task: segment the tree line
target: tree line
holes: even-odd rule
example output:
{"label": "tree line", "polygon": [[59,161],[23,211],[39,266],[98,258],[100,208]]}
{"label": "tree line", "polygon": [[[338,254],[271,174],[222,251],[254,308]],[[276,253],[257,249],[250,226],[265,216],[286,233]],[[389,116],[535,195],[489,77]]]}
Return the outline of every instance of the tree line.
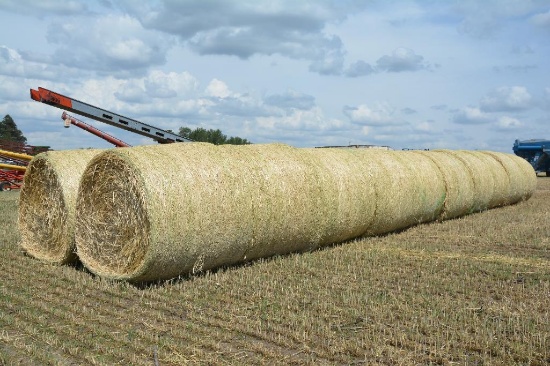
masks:
{"label": "tree line", "polygon": [[229,144],[236,145],[242,145],[251,144],[251,142],[244,138],[238,137],[227,137],[221,130],[217,129],[205,129],[200,127],[193,130],[188,127],[181,127],[178,134],[183,137],[190,139],[196,142],[206,142],[211,143],[217,145]]}
{"label": "tree line", "polygon": [[[196,142],[206,142],[218,145],[226,144],[241,145],[251,144],[251,142],[244,138],[238,137],[228,137],[219,130],[200,128],[192,129],[188,127],[180,127],[178,134],[181,136],[192,140]],[[9,114],[7,114],[0,123],[0,139],[18,142],[26,144],[27,139],[19,129],[15,122]]]}

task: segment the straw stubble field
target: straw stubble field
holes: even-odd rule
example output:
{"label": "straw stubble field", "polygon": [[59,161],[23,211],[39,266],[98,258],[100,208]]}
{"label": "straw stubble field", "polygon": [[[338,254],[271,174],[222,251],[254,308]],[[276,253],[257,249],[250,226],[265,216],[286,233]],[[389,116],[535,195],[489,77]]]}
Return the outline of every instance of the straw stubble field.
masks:
{"label": "straw stubble field", "polygon": [[46,265],[23,254],[18,244],[17,219],[18,192],[2,192],[0,199],[0,364],[43,365],[47,364],[150,365],[213,364],[344,364],[547,365],[550,358],[550,179],[539,178],[537,191],[529,201],[452,220],[417,226],[398,233],[355,241],[313,252],[276,257],[141,288],[122,282],[112,282],[95,277],[80,267]]}

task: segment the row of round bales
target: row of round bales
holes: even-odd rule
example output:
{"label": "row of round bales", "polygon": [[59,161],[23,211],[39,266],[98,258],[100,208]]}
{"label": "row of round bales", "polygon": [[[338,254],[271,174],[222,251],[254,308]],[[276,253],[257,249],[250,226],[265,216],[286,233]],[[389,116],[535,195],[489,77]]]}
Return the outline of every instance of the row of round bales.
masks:
{"label": "row of round bales", "polygon": [[449,219],[528,199],[536,187],[536,174],[525,160],[510,154],[484,151],[387,151],[371,149],[319,149],[295,148],[280,144],[236,146],[218,146],[202,143],[182,143],[106,150],[82,150],[49,152],[38,155],[29,165],[20,197],[19,220],[22,247],[32,256],[51,263],[62,264],[80,259],[89,270],[101,276],[135,282],[161,280],[227,265],[285,253],[310,250],[359,237],[383,234],[424,222]]}

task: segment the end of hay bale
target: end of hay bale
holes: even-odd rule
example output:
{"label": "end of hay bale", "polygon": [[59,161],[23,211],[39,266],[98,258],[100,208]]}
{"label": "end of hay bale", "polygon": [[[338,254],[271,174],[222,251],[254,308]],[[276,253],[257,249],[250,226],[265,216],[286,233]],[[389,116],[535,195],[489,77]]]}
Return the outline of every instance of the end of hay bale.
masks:
{"label": "end of hay bale", "polygon": [[[130,161],[119,151],[107,151],[92,159],[87,168],[83,173],[78,190],[75,235],[77,253],[84,265],[96,274],[110,278],[119,279],[133,278],[143,265],[148,246],[149,222],[146,211],[142,179],[135,172]],[[119,179],[122,174],[126,179]]]}
{"label": "end of hay bale", "polygon": [[529,163],[523,159],[511,154],[489,151],[483,151],[482,153],[490,156],[497,161],[503,168],[507,175],[508,181],[508,191],[506,194],[506,204],[512,204],[529,198],[533,193],[536,187],[536,176],[535,172]]}
{"label": "end of hay bale", "polygon": [[47,154],[40,154],[31,161],[26,172],[23,186],[20,193],[18,224],[21,236],[20,245],[30,256],[52,264],[64,264],[76,261],[76,256],[73,250],[73,241],[70,234],[70,226],[68,209],[57,172],[50,162]]}
{"label": "end of hay bale", "polygon": [[518,166],[523,173],[522,177],[524,178],[522,187],[521,200],[527,200],[532,196],[535,191],[537,183],[537,176],[535,171],[531,164],[524,159],[518,156],[511,154],[507,156],[514,161]]}
{"label": "end of hay bale", "polygon": [[102,150],[94,149],[83,149],[81,150],[66,150],[45,152],[34,157],[29,164],[26,172],[23,186],[20,194],[19,217],[18,223],[21,235],[21,246],[31,256],[52,264],[65,264],[74,262],[78,259],[75,253],[74,231],[75,204],[78,185],[81,175],[89,161]]}

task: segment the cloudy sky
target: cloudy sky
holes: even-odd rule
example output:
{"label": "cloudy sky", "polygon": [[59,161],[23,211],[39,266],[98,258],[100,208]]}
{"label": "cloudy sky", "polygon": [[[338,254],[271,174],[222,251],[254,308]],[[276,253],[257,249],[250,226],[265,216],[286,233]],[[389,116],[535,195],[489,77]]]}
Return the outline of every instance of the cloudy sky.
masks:
{"label": "cloudy sky", "polygon": [[[180,126],[220,129],[228,136],[239,136],[256,143],[282,142],[299,147],[358,144],[388,145],[395,149],[412,148],[488,149],[509,152],[515,139],[550,138],[550,0],[364,0],[232,0],[118,0],[0,0],[0,118],[9,113],[28,139],[28,143],[62,149],[111,146],[79,128],[62,128],[61,110],[29,99],[29,88],[42,87],[164,129],[179,130]],[[79,118],[133,145],[153,143],[148,139],[83,117]]]}

